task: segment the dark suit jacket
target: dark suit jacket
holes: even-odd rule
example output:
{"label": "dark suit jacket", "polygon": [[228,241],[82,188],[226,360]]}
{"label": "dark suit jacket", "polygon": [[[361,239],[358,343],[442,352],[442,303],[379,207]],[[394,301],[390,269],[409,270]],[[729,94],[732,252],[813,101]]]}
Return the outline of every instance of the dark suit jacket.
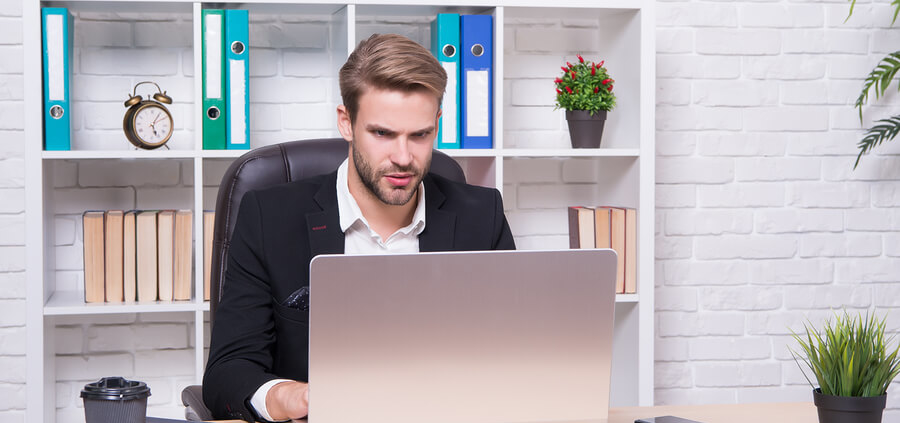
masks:
{"label": "dark suit jacket", "polygon": [[[255,416],[248,403],[254,392],[269,379],[280,378],[307,381],[308,367],[308,312],[283,306],[282,302],[293,292],[309,284],[309,262],[315,256],[321,254],[339,254],[344,252],[344,236],[339,224],[335,173],[246,193],[243,197],[232,236],[222,298],[216,311],[208,362],[203,381],[203,400],[216,418],[253,420]],[[426,227],[419,237],[420,252],[515,249],[514,241],[504,214],[498,190],[457,183],[429,173],[423,180],[425,188]]]}

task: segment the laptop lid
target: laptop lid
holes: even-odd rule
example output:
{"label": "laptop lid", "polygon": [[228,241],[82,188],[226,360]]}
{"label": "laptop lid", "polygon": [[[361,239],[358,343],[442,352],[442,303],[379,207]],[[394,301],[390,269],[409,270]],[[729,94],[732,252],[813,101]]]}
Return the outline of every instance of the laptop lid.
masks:
{"label": "laptop lid", "polygon": [[610,249],[598,250],[454,252],[393,255],[324,255],[313,258],[310,273],[310,331],[309,370],[311,423],[382,422],[502,422],[583,421],[607,419],[615,292],[616,254]]}

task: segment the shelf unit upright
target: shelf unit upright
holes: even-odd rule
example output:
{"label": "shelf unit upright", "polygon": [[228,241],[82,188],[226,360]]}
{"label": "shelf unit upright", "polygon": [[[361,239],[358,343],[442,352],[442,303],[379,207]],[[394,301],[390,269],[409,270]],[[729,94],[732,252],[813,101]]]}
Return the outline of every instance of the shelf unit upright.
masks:
{"label": "shelf unit upright", "polygon": [[[452,3],[431,0],[296,1],[205,2],[196,0],[25,1],[24,6],[25,120],[27,289],[27,422],[54,422],[57,415],[55,326],[74,316],[98,319],[124,314],[181,313],[192,327],[194,383],[200,383],[206,358],[208,303],[203,301],[202,211],[214,208],[217,184],[229,163],[244,152],[202,150],[200,15],[203,8],[245,8],[251,10],[251,148],[294,139],[337,137],[333,108],[340,103],[335,73],[357,43],[374,32],[398,32],[429,46],[431,19],[438,13],[490,14],[494,17],[494,148],[485,150],[446,150],[462,164],[470,183],[499,188],[520,249],[567,249],[566,207],[571,205],[619,205],[638,209],[638,294],[619,295],[616,302],[611,403],[614,406],[653,405],[655,11],[652,0],[560,0],[552,3],[537,0],[462,1]],[[193,300],[183,302],[130,303],[130,304],[84,304],[81,270],[57,260],[57,251],[71,257],[57,239],[59,219],[70,219],[80,232],[79,212],[88,209],[186,208],[194,212],[194,270]],[[95,76],[85,69],[90,54],[107,48],[103,41],[92,51],[89,39],[72,47],[72,151],[43,151],[41,23],[40,7],[69,7],[76,30],[105,22],[125,22],[128,26],[161,21],[190,26],[186,47],[177,41],[155,49],[134,41],[114,48],[127,59],[142,50],[182,55],[181,66],[171,75],[141,74],[140,68],[128,74]],[[571,149],[561,111],[553,111],[553,80],[562,65],[579,53],[590,59],[602,57],[616,81],[618,107],[609,115],[601,149]],[[137,81],[165,79],[177,122],[171,150],[138,151],[130,147],[121,131],[121,114],[111,113],[98,123],[82,124],[93,101],[109,105],[121,101]],[[183,175],[176,194],[160,199],[143,197],[140,180],[119,188],[114,183],[97,188],[81,184],[79,171],[101,165],[121,179],[121,169],[133,165],[165,173],[175,168]],[[123,98],[94,98],[74,85],[102,80],[121,85]],[[548,97],[520,94],[546,90]],[[81,248],[79,238],[67,248]]]}

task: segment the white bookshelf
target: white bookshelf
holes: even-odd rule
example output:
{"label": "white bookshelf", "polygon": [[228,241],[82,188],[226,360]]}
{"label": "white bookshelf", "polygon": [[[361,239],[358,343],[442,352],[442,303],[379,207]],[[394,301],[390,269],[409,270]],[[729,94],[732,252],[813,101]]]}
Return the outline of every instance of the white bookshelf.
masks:
{"label": "white bookshelf", "polygon": [[[512,170],[533,165],[594,168],[594,179],[546,183],[562,192],[589,192],[588,198],[560,196],[561,203],[542,206],[537,212],[565,217],[565,205],[617,204],[638,209],[638,293],[617,296],[611,405],[653,405],[654,170],[655,81],[654,1],[562,0],[551,3],[534,0],[496,0],[492,2],[412,0],[359,1],[352,4],[328,0],[312,2],[289,0],[204,2],[191,0],[114,0],[26,1],[23,10],[25,33],[26,174],[28,377],[27,422],[53,422],[57,416],[54,327],[72,316],[105,316],[121,314],[182,313],[193,322],[194,383],[200,383],[205,363],[205,318],[210,305],[202,300],[202,242],[195,242],[193,299],[189,301],[122,304],[85,304],[78,284],[57,260],[56,219],[61,215],[76,215],[74,199],[83,187],[76,185],[59,187],[58,179],[67,177],[70,166],[93,166],[114,161],[160,167],[178,162],[191,197],[179,198],[166,208],[188,208],[194,211],[194,240],[202,239],[202,210],[214,208],[215,190],[208,181],[220,179],[226,165],[245,151],[208,151],[201,148],[200,52],[200,14],[202,7],[237,7],[251,10],[251,54],[255,47],[253,37],[273,25],[284,25],[286,37],[265,39],[262,49],[276,53],[253,58],[260,62],[278,56],[277,63],[259,63],[284,73],[290,57],[308,58],[323,75],[324,96],[314,101],[295,104],[270,92],[255,103],[260,107],[300,110],[313,116],[328,116],[340,102],[335,73],[355,44],[375,31],[402,33],[427,46],[429,38],[428,21],[441,11],[494,15],[494,148],[489,150],[445,150],[461,163],[471,183],[499,188],[504,195],[508,215],[533,213],[528,196],[542,187],[519,179]],[[161,49],[186,51],[194,61],[165,80],[178,91],[174,108],[180,111],[171,150],[140,151],[131,148],[115,124],[120,125],[124,107],[105,121],[73,129],[73,151],[42,151],[42,97],[40,11],[41,6],[65,6],[75,14],[105,14],[129,16],[140,22],[143,16],[174,16],[173,21],[190,26],[192,47],[165,46]],[[591,47],[584,56],[591,59],[601,53],[617,82],[618,105],[607,122],[601,149],[570,149],[561,111],[544,110],[539,116],[562,121],[560,129],[530,128],[527,120],[518,116],[524,109],[512,101],[514,87],[522,81],[546,81],[547,92],[552,92],[552,80],[559,65],[576,56],[563,42],[558,49],[542,47],[521,52],[516,45],[530,30],[575,27],[574,45]],[[333,122],[286,123],[280,131],[251,120],[251,147],[296,139],[339,136]],[[567,249],[564,237],[558,234],[529,236],[519,248]],[[322,37],[314,47],[292,45],[291,33],[310,30]],[[113,188],[99,194],[102,204],[92,208],[108,209],[122,202]],[[521,63],[554,63],[525,74],[519,69]],[[76,118],[82,104],[71,89]],[[96,20],[82,19],[78,27],[91,25]],[[133,85],[141,75],[126,75]],[[86,47],[74,46],[73,55]]]}

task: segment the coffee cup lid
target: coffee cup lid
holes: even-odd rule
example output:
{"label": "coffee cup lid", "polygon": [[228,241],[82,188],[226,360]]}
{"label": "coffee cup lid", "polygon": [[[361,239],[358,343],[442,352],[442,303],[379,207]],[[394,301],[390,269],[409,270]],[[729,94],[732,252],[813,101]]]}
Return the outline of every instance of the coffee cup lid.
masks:
{"label": "coffee cup lid", "polygon": [[109,400],[127,400],[142,399],[150,396],[150,389],[144,382],[127,380],[122,377],[105,377],[96,382],[86,384],[80,395],[84,399]]}

